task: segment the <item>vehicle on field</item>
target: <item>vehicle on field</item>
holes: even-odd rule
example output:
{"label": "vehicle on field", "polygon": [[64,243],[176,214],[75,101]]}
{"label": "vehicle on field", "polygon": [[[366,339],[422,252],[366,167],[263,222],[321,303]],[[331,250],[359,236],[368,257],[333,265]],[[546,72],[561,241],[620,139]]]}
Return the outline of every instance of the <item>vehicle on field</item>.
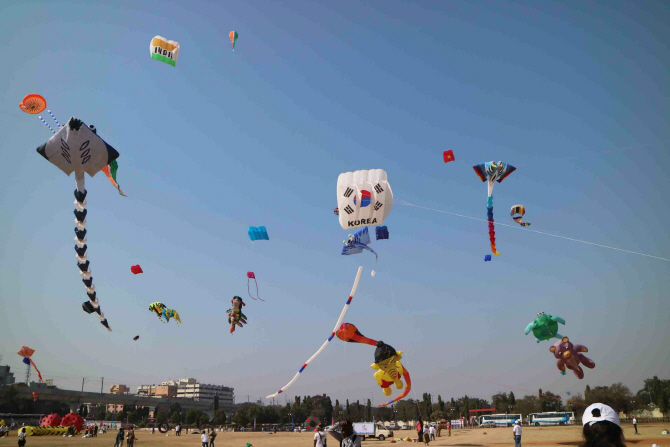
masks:
{"label": "vehicle on field", "polygon": [[574,412],[569,412],[566,411],[562,412],[553,412],[533,413],[528,415],[528,421],[529,425],[539,426],[544,425],[570,425],[575,424]]}
{"label": "vehicle on field", "polygon": [[480,416],[479,425],[482,426],[486,422],[492,421],[498,426],[504,426],[511,427],[516,420],[522,420],[522,414],[492,414],[490,415],[486,415]]}
{"label": "vehicle on field", "polygon": [[353,423],[354,433],[359,436],[364,440],[367,438],[374,438],[383,441],[386,439],[393,439],[393,431],[389,430],[380,423],[374,422],[360,422],[358,423]]}

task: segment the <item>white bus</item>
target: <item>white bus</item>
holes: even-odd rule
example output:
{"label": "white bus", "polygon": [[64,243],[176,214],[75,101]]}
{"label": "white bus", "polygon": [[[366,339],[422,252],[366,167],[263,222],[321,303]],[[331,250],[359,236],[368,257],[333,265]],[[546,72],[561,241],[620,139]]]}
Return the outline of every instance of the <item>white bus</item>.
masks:
{"label": "white bus", "polygon": [[535,413],[529,414],[528,419],[529,425],[533,425],[537,426],[544,425],[565,425],[570,424],[570,425],[575,423],[574,412],[544,412],[542,413]]}
{"label": "white bus", "polygon": [[493,414],[491,415],[486,415],[480,416],[479,422],[480,426],[492,425],[495,424],[495,426],[506,426],[511,427],[516,420],[522,420],[522,414]]}

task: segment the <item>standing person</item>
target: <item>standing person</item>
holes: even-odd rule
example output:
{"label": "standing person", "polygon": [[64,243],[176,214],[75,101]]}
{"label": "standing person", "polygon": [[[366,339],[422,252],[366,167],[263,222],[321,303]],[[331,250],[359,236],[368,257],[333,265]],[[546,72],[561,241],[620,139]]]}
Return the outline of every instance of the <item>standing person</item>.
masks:
{"label": "standing person", "polygon": [[96,423],[94,426],[94,437],[97,437],[98,431],[98,426]]}
{"label": "standing person", "polygon": [[615,447],[625,447],[625,441],[623,433],[617,413],[610,407],[601,403],[596,403],[587,407],[582,417],[584,442],[580,444],[580,447],[598,447],[602,446]]}
{"label": "standing person", "polygon": [[633,421],[633,425],[635,429],[635,434],[639,434],[637,428],[637,420],[634,416]]}
{"label": "standing person", "polygon": [[214,447],[214,442],[217,435],[215,429],[213,428],[211,429],[210,438],[210,442],[209,447]]}
{"label": "standing person", "polygon": [[422,442],[423,438],[423,423],[421,417],[419,416],[416,424],[416,428],[418,439],[417,443],[418,442]]}
{"label": "standing person", "polygon": [[430,435],[429,426],[426,424],[423,429],[423,441],[425,445],[429,445],[430,439]]}
{"label": "standing person", "polygon": [[130,427],[127,433],[127,447],[133,447],[135,438],[134,429],[131,427]]}
{"label": "standing person", "polygon": [[121,427],[118,432],[115,441],[116,441],[114,447],[123,447],[124,437],[124,429]]}
{"label": "standing person", "polygon": [[202,447],[208,447],[208,444],[209,440],[206,431],[203,431],[201,435]]}
{"label": "standing person", "polygon": [[175,428],[175,434],[176,436],[180,436],[181,429],[181,425],[178,423]]}
{"label": "standing person", "polygon": [[521,447],[521,439],[522,429],[521,425],[520,420],[516,420],[514,423],[513,432],[513,436],[515,444],[515,447]]}
{"label": "standing person", "polygon": [[155,432],[155,424],[153,424],[152,427],[152,436]]}
{"label": "standing person", "polygon": [[447,425],[448,431],[448,435],[450,438],[451,434],[451,421],[449,421]]}
{"label": "standing person", "polygon": [[435,436],[436,431],[434,426],[432,424],[429,428],[430,440],[433,441],[434,441],[436,437]]}
{"label": "standing person", "polygon": [[354,432],[352,423],[348,420],[344,421],[340,421],[338,424],[340,428],[340,432],[337,432],[332,429],[328,433],[335,439],[339,442],[340,447],[361,447],[361,438],[357,436]]}
{"label": "standing person", "polygon": [[326,447],[327,437],[325,433],[323,433],[323,427],[320,423],[317,427],[317,431],[314,435],[314,442],[313,447]]}
{"label": "standing person", "polygon": [[26,437],[27,435],[25,427],[22,427],[18,434],[18,446],[20,447],[24,447],[26,443]]}

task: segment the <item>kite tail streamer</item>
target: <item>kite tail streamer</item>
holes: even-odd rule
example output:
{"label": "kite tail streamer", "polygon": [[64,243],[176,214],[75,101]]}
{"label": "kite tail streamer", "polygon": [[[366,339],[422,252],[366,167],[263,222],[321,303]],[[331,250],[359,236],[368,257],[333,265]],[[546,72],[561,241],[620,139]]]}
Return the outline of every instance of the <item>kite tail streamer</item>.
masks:
{"label": "kite tail streamer", "polygon": [[30,359],[29,357],[30,363],[37,373],[41,383],[44,383],[44,381],[42,377],[40,372],[33,361],[31,357]]}
{"label": "kite tail streamer", "polygon": [[276,393],[266,396],[266,398],[272,398],[277,396],[291,386],[305,369],[325,348],[335,336],[336,332],[339,328],[351,302],[355,294],[362,271],[362,266],[359,266],[351,292],[337,321],[330,335],[327,339],[317,351],[317,352],[310,357],[302,366],[289,383],[288,383],[278,391]]}
{"label": "kite tail streamer", "polygon": [[83,310],[89,314],[95,312],[98,316],[101,324],[111,331],[111,329],[105,317],[100,308],[90,268],[90,263],[87,258],[87,241],[86,236],[87,230],[85,229],[87,212],[86,207],[87,204],[86,199],[87,192],[85,188],[85,183],[83,175],[79,178],[76,178],[77,188],[74,193],[76,199],[74,203],[75,207],[74,213],[76,226],[74,230],[75,234],[77,264],[80,270],[80,274],[88,295],[89,301],[82,304]]}
{"label": "kite tail streamer", "polygon": [[120,188],[119,184],[117,183],[116,179],[118,168],[118,164],[115,159],[107,166],[105,166],[102,170],[113,185],[118,191],[121,196],[127,197]]}
{"label": "kite tail streamer", "polygon": [[411,390],[411,378],[408,371],[403,364],[403,377],[406,383],[404,391],[389,402],[380,404],[377,406],[382,407],[387,406],[396,402],[402,399],[408,395]]}
{"label": "kite tail streamer", "polygon": [[50,110],[46,110],[57,125],[60,129],[62,126],[55,117]]}
{"label": "kite tail streamer", "polygon": [[39,118],[46,127],[55,135],[56,133],[53,129],[42,117],[43,116],[39,116]]}
{"label": "kite tail streamer", "polygon": [[497,252],[495,244],[495,233],[493,213],[493,196],[489,196],[487,199],[487,216],[488,224],[490,239],[490,243],[491,249],[493,254],[498,256],[501,255]]}
{"label": "kite tail streamer", "polygon": [[262,299],[261,299],[259,295],[259,291],[257,281],[255,278],[253,278],[255,282],[257,293],[257,297],[252,296],[250,292],[250,279],[252,278],[248,278],[248,293],[251,298],[257,300],[266,301]]}

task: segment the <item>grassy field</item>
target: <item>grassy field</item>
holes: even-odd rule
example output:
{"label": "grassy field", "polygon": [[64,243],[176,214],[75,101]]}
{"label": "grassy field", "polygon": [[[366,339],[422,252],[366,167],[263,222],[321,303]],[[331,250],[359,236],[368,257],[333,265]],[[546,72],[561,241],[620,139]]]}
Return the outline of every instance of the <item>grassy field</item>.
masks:
{"label": "grassy field", "polygon": [[[214,447],[245,447],[249,442],[255,447],[312,447],[313,433],[296,433],[280,432],[273,434],[258,432],[240,432],[236,433],[218,433]],[[492,429],[464,430],[452,431],[452,437],[445,436],[444,430],[442,437],[430,443],[431,446],[457,446],[470,447],[500,445],[514,445],[511,428],[496,428]],[[566,427],[523,427],[522,445],[541,447],[566,446],[577,446],[581,440],[581,426],[570,426]],[[71,438],[52,436],[28,437],[26,447],[113,447],[116,433],[111,431],[104,435],[99,434],[97,438],[83,438],[79,436]],[[136,431],[137,439],[134,447],[201,447],[200,436],[195,434],[184,434],[180,437],[163,435],[140,430]],[[650,446],[655,443],[662,447],[670,447],[670,436],[661,434],[662,429],[667,428],[664,424],[638,425],[639,435],[635,435],[632,426],[624,426],[624,432],[628,445]],[[18,445],[15,430],[11,437],[0,439],[0,447]],[[388,445],[388,441],[369,440],[363,443],[365,447]],[[416,437],[416,433],[412,431],[395,431],[395,437]],[[328,446],[339,447],[329,436]],[[397,443],[410,445],[404,442]]]}

